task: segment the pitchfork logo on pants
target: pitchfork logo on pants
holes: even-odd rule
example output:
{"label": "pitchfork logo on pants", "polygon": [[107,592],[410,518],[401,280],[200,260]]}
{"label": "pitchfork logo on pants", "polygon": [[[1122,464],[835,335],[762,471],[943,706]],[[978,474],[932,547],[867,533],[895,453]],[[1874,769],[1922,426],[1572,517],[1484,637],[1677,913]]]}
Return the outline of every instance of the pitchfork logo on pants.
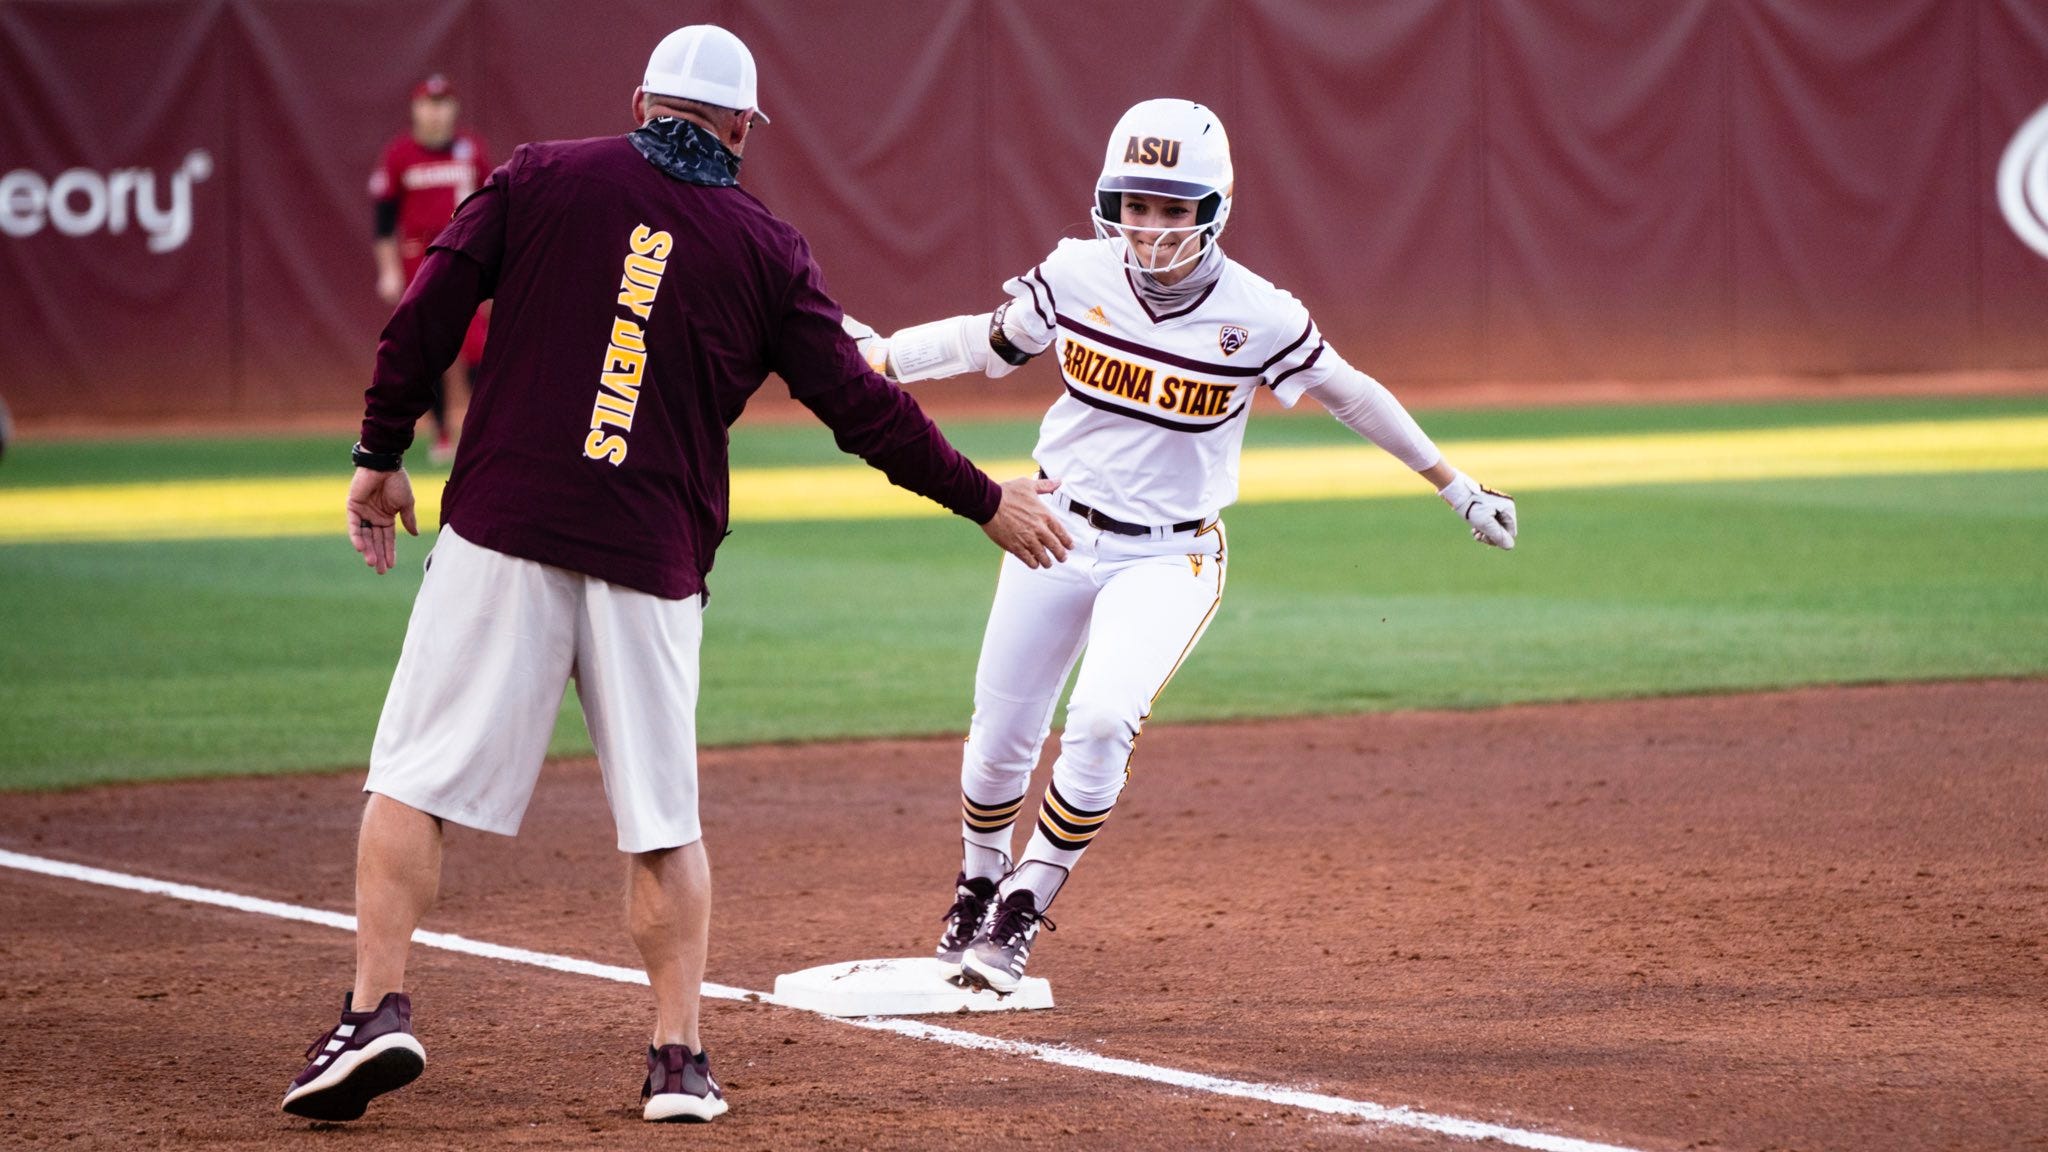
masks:
{"label": "pitchfork logo on pants", "polygon": [[1999,165],[1997,184],[1999,204],[2009,227],[2025,244],[2043,257],[2048,259],[2048,105],[2043,105],[2024,123],[2006,148]]}

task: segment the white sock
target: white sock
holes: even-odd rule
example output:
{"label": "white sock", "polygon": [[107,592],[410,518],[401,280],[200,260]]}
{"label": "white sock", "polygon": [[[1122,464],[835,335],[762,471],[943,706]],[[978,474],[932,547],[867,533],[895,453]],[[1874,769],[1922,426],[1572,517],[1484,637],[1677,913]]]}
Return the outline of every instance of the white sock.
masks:
{"label": "white sock", "polygon": [[963,861],[961,871],[970,879],[981,878],[999,882],[1011,869],[1011,858],[1007,851],[969,840],[964,840]]}
{"label": "white sock", "polygon": [[1042,913],[1047,910],[1068,876],[1068,869],[1046,861],[1027,859],[1000,885],[1000,895],[1006,896],[1019,889],[1029,889],[1035,897],[1035,909]]}

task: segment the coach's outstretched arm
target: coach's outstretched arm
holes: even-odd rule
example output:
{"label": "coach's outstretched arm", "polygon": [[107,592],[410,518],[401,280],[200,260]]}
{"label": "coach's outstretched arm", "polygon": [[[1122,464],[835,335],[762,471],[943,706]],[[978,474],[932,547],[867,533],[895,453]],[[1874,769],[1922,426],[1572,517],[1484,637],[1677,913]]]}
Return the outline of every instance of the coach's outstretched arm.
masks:
{"label": "coach's outstretched arm", "polygon": [[1509,551],[1515,546],[1518,529],[1514,499],[1484,487],[1450,464],[1399,401],[1375,379],[1344,362],[1332,348],[1325,347],[1317,381],[1306,388],[1341,423],[1407,464],[1436,488],[1441,498],[1468,523],[1476,540]]}
{"label": "coach's outstretched arm", "polygon": [[1057,490],[1059,480],[1022,477],[998,484],[952,447],[906,392],[872,373],[863,372],[845,388],[797,397],[833,431],[839,448],[862,458],[899,486],[922,495],[979,524],[989,539],[1031,568],[1049,567],[1065,560],[1073,539],[1037,496]]}

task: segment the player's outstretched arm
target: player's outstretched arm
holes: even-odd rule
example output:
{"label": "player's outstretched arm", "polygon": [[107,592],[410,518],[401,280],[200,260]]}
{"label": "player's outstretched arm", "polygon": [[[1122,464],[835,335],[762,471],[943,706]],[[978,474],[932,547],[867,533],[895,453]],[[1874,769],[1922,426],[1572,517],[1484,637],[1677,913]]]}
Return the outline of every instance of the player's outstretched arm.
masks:
{"label": "player's outstretched arm", "polygon": [[1305,388],[1340,422],[1398,458],[1431,483],[1442,497],[1467,523],[1477,541],[1509,551],[1514,547],[1518,531],[1514,499],[1481,485],[1449,464],[1399,401],[1381,383],[1345,363],[1332,349],[1326,349],[1314,382]]}
{"label": "player's outstretched arm", "polygon": [[902,383],[945,378],[976,371],[995,379],[1008,374],[1048,347],[1051,334],[1032,331],[1033,326],[1021,311],[1014,316],[1010,300],[990,313],[958,316],[903,328],[886,337],[849,315],[843,319],[843,327],[855,339],[870,367],[891,380]]}
{"label": "player's outstretched arm", "polygon": [[1484,486],[1442,459],[1438,464],[1420,473],[1437,487],[1439,496],[1468,523],[1475,540],[1505,550],[1514,549],[1518,531],[1516,507],[1513,497]]}

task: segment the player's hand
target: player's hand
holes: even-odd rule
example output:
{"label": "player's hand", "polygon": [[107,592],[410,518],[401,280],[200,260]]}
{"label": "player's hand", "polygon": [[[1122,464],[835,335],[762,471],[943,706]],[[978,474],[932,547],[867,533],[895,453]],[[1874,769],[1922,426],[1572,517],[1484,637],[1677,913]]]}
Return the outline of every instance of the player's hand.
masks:
{"label": "player's hand", "polygon": [[396,565],[396,524],[401,521],[409,535],[418,536],[414,498],[409,478],[403,469],[386,472],[357,467],[346,501],[350,542],[369,566],[381,575]]}
{"label": "player's hand", "polygon": [[1439,494],[1470,526],[1475,540],[1505,550],[1514,549],[1518,530],[1515,501],[1512,497],[1482,486],[1461,471],[1454,471],[1452,480],[1439,490]]}
{"label": "player's hand", "polygon": [[1053,343],[1053,333],[1032,309],[1015,307],[1017,300],[1013,297],[997,308],[991,316],[991,346],[1000,352],[996,344],[997,334],[1013,348],[1029,357],[1043,353]]}
{"label": "player's hand", "polygon": [[878,335],[856,340],[856,345],[872,371],[893,381],[897,379],[891,370],[889,342],[886,338]]}
{"label": "player's hand", "polygon": [[385,304],[395,306],[402,297],[405,285],[400,271],[393,269],[380,272],[377,282],[377,294]]}
{"label": "player's hand", "polygon": [[1051,510],[1037,497],[1057,490],[1061,481],[1034,477],[1021,477],[1002,484],[1002,500],[995,515],[982,526],[985,533],[999,546],[1032,568],[1050,567],[1065,560],[1073,541]]}
{"label": "player's hand", "polygon": [[849,315],[842,314],[842,329],[855,340],[857,347],[872,370],[893,380],[889,373],[889,348],[887,339],[870,326]]}

